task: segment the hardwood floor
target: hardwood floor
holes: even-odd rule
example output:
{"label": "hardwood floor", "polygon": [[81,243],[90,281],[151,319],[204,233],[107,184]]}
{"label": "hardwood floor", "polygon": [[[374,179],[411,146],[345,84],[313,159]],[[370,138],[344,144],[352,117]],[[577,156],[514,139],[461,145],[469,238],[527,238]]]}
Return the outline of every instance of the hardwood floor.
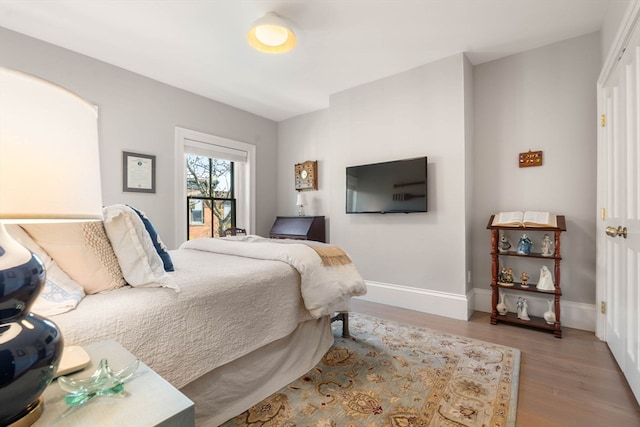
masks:
{"label": "hardwood floor", "polygon": [[504,324],[489,325],[489,313],[476,312],[468,322],[355,299],[352,302],[352,311],[400,322],[426,327],[445,332],[517,348],[521,350],[521,360],[517,417],[517,427],[538,427],[555,426],[559,427],[640,426],[640,408],[607,346],[590,332],[563,327],[563,339],[558,339],[548,332]]}

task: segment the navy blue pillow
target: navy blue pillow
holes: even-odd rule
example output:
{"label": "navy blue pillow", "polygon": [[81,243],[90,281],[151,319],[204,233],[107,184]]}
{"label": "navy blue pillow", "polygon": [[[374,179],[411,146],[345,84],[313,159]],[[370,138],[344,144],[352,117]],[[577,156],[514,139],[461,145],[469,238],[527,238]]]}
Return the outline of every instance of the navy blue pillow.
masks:
{"label": "navy blue pillow", "polygon": [[151,222],[144,213],[133,207],[128,205],[141,219],[150,237],[157,252],[162,260],[164,266],[164,270],[169,272],[174,270],[174,266],[171,258],[169,253],[167,252],[166,247],[161,240],[155,228]]}

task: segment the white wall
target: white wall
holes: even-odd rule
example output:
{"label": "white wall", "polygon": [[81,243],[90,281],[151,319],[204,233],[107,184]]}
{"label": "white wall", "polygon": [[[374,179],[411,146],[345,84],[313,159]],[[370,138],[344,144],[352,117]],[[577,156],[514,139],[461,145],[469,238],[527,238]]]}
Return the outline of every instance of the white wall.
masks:
{"label": "white wall", "polygon": [[[594,33],[472,67],[461,54],[331,96],[330,109],[287,120],[279,124],[279,168],[291,176],[294,162],[318,159],[323,169],[316,213],[329,216],[331,242],[346,248],[369,284],[370,299],[406,307],[456,317],[465,303],[469,309],[490,310],[490,279],[489,232],[485,229],[491,213],[508,210],[548,210],[567,216],[568,230],[562,241],[563,324],[593,330],[595,315],[595,223],[597,215],[595,203],[596,121],[595,83],[600,67],[600,37]],[[408,157],[429,155],[429,213],[404,215],[344,215],[344,166]],[[533,168],[518,168],[518,152],[544,150],[544,166]],[[294,213],[293,195],[278,199],[279,214]],[[278,180],[278,194],[293,194],[292,178]],[[535,315],[547,310],[542,299],[529,304]],[[471,270],[471,284],[467,283],[466,270]],[[527,272],[534,278],[537,271]]]}
{"label": "white wall", "polygon": [[[320,215],[328,215],[329,207],[329,201],[328,192],[330,175],[327,169],[328,164],[327,149],[330,143],[330,136],[329,113],[327,109],[300,116],[293,119],[278,123],[278,148],[277,153],[278,163],[277,182],[278,194],[277,198],[278,216],[295,216],[299,213],[296,204],[296,192],[294,188],[294,165],[309,160],[318,160],[318,191],[306,191],[305,195],[308,204],[305,208],[305,214],[309,216]],[[326,217],[327,237],[329,237],[331,217]]]}
{"label": "white wall", "polygon": [[[596,205],[596,138],[597,124],[595,83],[600,69],[599,34],[593,33],[475,66],[475,201],[474,230],[472,234],[474,287],[486,290],[490,282],[489,233],[486,227],[490,214],[501,211],[524,210],[549,211],[567,216],[567,232],[563,234],[561,252],[563,257],[561,280],[563,300],[589,304],[595,304],[595,237],[597,212]],[[543,150],[543,165],[539,167],[518,168],[518,152]],[[536,282],[539,270],[527,272]]]}
{"label": "white wall", "polygon": [[[465,85],[469,87],[471,68],[463,54],[459,54],[418,68],[332,95],[329,108],[279,123],[279,154],[281,175],[278,184],[279,214],[293,214],[293,163],[306,160],[319,160],[320,189],[312,196],[316,203],[311,214],[327,215],[330,225],[330,241],[345,248],[369,284],[368,298],[420,310],[466,318],[468,306],[466,299],[467,244],[465,214],[469,200],[465,183],[470,140],[465,136],[471,125],[465,121]],[[428,155],[428,213],[345,215],[345,166]]]}
{"label": "white wall", "polygon": [[624,17],[627,10],[631,10],[638,1],[639,0],[632,0],[630,1],[613,1],[609,3],[601,31],[601,56],[603,65],[609,53],[613,43],[620,29],[621,20]]}
{"label": "white wall", "polygon": [[[174,248],[182,242],[174,242],[175,215],[174,176],[174,147],[175,127],[177,126],[257,145],[257,230],[251,231],[267,235],[275,217],[276,203],[277,126],[275,122],[155,81],[102,62],[0,27],[0,65],[20,70],[51,81],[76,93],[99,107],[99,126],[103,204],[124,203],[134,205],[146,212],[154,223],[167,246]],[[121,154],[123,150],[155,155],[157,163],[156,194],[122,192],[122,177]]]}
{"label": "white wall", "polygon": [[[474,152],[475,133],[474,94],[474,77],[473,66],[469,60],[465,57],[464,68],[465,66],[464,81],[464,112],[465,134],[465,165],[464,170],[466,199],[465,200],[465,240],[467,244],[465,267],[467,273],[466,282],[466,292],[471,291],[473,287],[472,274],[472,254],[470,242],[472,238],[474,211],[475,207]],[[469,315],[471,315],[474,307],[472,303],[469,306]]]}

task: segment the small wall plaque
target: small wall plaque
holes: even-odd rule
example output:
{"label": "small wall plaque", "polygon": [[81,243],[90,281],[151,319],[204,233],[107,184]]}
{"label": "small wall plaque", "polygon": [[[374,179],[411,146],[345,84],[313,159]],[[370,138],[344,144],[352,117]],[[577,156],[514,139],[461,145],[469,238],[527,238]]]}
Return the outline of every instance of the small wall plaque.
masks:
{"label": "small wall plaque", "polygon": [[533,151],[529,150],[531,151],[520,153],[519,156],[519,168],[538,166],[542,166],[543,152],[541,151]]}

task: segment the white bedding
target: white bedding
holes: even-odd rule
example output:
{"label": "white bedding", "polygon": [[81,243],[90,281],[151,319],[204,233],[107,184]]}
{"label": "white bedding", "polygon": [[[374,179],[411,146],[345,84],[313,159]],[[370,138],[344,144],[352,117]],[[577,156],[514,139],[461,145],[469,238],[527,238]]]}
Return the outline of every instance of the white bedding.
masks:
{"label": "white bedding", "polygon": [[314,318],[331,315],[336,311],[343,311],[347,309],[345,305],[351,297],[366,294],[366,286],[361,276],[351,261],[341,248],[317,242],[305,241],[268,239],[254,235],[229,238],[203,238],[187,241],[180,247],[191,249],[242,256],[251,259],[275,260],[285,262],[297,270],[301,277],[301,293],[305,306]]}
{"label": "white bedding", "polygon": [[184,394],[195,403],[196,426],[217,426],[246,410],[310,371],[322,358],[333,344],[334,340],[328,316],[320,319],[314,319],[301,323],[293,333],[214,370],[208,373],[181,389]]}
{"label": "white bedding", "polygon": [[[50,317],[60,328],[66,345],[79,345],[107,339],[115,339],[176,387],[180,388],[206,373],[235,359],[291,333],[300,322],[314,317],[305,309],[300,290],[300,276],[293,267],[281,261],[261,260],[188,249],[169,251],[176,269],[170,275],[180,288],[180,292],[165,288],[134,288],[126,287],[85,297],[74,311]],[[217,292],[210,292],[210,287],[215,287]]]}

